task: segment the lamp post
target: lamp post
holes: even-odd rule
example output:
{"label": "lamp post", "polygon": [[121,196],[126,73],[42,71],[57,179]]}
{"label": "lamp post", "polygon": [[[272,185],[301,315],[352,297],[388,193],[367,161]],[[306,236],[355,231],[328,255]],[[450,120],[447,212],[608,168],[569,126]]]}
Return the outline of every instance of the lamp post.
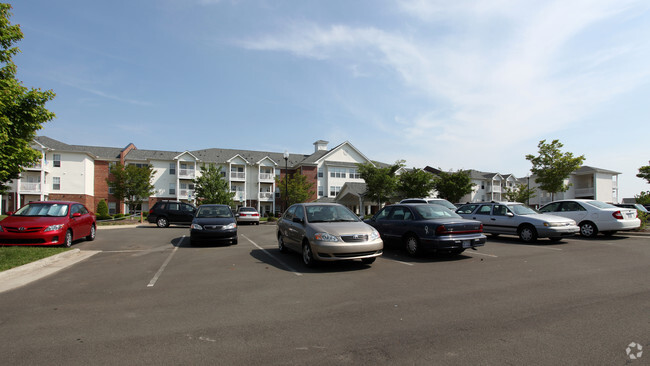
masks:
{"label": "lamp post", "polygon": [[285,211],[287,210],[288,202],[288,160],[289,154],[287,150],[285,150],[283,155],[285,162]]}
{"label": "lamp post", "polygon": [[530,176],[528,173],[527,178],[527,206],[530,206]]}

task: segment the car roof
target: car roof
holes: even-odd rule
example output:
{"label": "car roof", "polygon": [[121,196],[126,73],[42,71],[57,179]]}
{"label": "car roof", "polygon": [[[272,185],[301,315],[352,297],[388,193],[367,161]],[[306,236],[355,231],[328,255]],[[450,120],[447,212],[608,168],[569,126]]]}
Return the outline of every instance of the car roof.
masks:
{"label": "car roof", "polygon": [[230,206],[223,204],[203,204],[198,207],[225,207],[223,206],[230,208]]}
{"label": "car roof", "polygon": [[82,203],[73,201],[33,201],[26,204],[80,204],[84,205]]}

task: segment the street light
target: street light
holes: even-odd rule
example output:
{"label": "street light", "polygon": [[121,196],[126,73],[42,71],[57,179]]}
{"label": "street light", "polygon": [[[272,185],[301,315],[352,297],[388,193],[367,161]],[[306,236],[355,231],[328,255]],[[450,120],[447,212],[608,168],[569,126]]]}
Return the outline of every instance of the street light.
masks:
{"label": "street light", "polygon": [[287,150],[285,150],[283,155],[285,162],[285,211],[286,211],[288,204],[288,162],[289,154]]}

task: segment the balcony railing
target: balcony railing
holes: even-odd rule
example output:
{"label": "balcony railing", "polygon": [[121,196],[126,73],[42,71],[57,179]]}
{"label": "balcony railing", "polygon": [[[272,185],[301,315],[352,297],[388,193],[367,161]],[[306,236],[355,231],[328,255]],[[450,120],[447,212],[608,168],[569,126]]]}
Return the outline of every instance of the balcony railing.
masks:
{"label": "balcony railing", "polygon": [[260,173],[260,181],[273,181],[274,179],[274,174],[268,173]]}
{"label": "balcony railing", "polygon": [[578,197],[589,197],[594,195],[594,188],[592,187],[590,188],[576,188],[575,192],[575,196]]}
{"label": "balcony railing", "polygon": [[184,179],[194,179],[196,175],[195,174],[195,170],[193,169],[179,169],[179,178]]}
{"label": "balcony railing", "polygon": [[196,190],[186,189],[181,189],[180,188],[178,197],[181,198],[189,198],[191,195],[193,198],[195,191]]}
{"label": "balcony railing", "polygon": [[245,172],[231,172],[230,176],[231,180],[244,180],[246,179],[246,175]]}
{"label": "balcony railing", "polygon": [[494,185],[492,186],[488,186],[487,189],[487,193],[501,193],[502,191],[502,187],[498,185]]}
{"label": "balcony railing", "polygon": [[20,186],[21,192],[41,192],[41,183],[25,182],[21,182]]}
{"label": "balcony railing", "polygon": [[271,192],[260,192],[259,195],[259,199],[262,200],[272,200],[273,198],[273,193]]}

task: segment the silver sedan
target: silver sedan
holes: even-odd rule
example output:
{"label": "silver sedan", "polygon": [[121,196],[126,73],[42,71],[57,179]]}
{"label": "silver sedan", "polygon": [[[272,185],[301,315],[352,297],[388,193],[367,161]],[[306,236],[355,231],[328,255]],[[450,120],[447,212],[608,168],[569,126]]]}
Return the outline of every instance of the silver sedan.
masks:
{"label": "silver sedan", "polygon": [[366,264],[372,264],[383,252],[383,243],[377,230],[366,224],[347,208],[338,204],[314,203],[302,203],[291,206],[278,221],[277,230],[278,246],[281,252],[294,251],[302,254],[303,263],[308,267],[312,266],[318,261],[333,261],[359,259]]}

